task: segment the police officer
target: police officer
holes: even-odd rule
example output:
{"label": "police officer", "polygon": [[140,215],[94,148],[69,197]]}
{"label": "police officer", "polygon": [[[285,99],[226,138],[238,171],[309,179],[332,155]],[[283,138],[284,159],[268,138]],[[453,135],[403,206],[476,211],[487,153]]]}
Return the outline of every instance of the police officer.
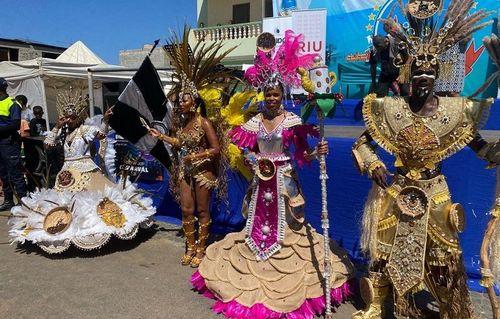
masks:
{"label": "police officer", "polygon": [[22,171],[21,160],[21,141],[18,132],[20,127],[21,115],[21,107],[13,99],[9,97],[6,91],[7,87],[7,82],[4,78],[0,78],[0,178],[3,184],[4,202],[0,207],[0,211],[8,210],[14,206],[12,185],[20,198],[26,195],[26,186]]}

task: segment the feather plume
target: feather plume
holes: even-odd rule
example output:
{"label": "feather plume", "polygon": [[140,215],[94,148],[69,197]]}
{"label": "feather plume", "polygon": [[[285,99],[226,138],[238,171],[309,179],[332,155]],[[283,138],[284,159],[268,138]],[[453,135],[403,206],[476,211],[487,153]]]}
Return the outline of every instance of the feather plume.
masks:
{"label": "feather plume", "polygon": [[483,28],[492,23],[492,21],[483,21],[491,15],[491,11],[479,10],[473,13],[470,12],[474,4],[474,0],[451,0],[447,8],[444,13],[438,13],[431,18],[425,19],[419,19],[412,16],[408,11],[402,0],[399,0],[399,6],[408,23],[397,22],[392,18],[380,19],[391,35],[402,43],[407,48],[410,59],[406,62],[410,64],[415,61],[420,61],[428,65],[432,63],[436,64],[438,59],[430,59],[431,56],[436,58],[445,52],[454,45],[468,38],[475,32]]}
{"label": "feather plume", "polygon": [[197,42],[192,51],[189,42],[190,27],[185,26],[181,39],[176,33],[168,40],[165,48],[171,59],[173,65],[176,70],[173,76],[176,83],[172,89],[171,94],[178,94],[184,91],[188,93],[189,89],[200,90],[209,85],[211,85],[221,79],[231,77],[228,69],[218,67],[226,56],[236,48],[234,47],[223,50],[224,42],[218,41],[209,43],[202,41]]}
{"label": "feather plume", "polygon": [[285,38],[283,43],[273,56],[274,51],[268,52],[258,49],[253,66],[247,69],[245,73],[245,77],[250,84],[256,88],[262,89],[266,86],[270,85],[274,86],[280,84],[286,87],[300,87],[301,83],[301,79],[297,71],[298,68],[304,68],[308,69],[313,63],[316,54],[307,54],[303,55],[299,54],[300,44],[303,38],[303,34],[296,35],[290,30],[285,31]]}

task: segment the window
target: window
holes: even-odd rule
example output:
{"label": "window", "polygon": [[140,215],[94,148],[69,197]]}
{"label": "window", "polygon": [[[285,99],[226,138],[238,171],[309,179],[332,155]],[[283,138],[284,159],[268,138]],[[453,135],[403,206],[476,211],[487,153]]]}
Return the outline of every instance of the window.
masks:
{"label": "window", "polygon": [[47,52],[42,52],[42,57],[44,58],[48,58],[55,59],[61,54],[57,53]]}
{"label": "window", "polygon": [[18,61],[19,59],[19,50],[17,49],[2,47],[0,47],[0,61]]}
{"label": "window", "polygon": [[241,4],[233,5],[233,16],[232,23],[235,24],[246,23],[250,22],[250,3],[243,3],[245,4]]}
{"label": "window", "polygon": [[0,61],[9,61],[9,49],[7,48],[0,48]]}
{"label": "window", "polygon": [[264,15],[264,17],[273,17],[273,0],[265,0]]}
{"label": "window", "polygon": [[0,48],[0,61],[9,61],[9,50],[6,48]]}
{"label": "window", "polygon": [[9,51],[9,55],[10,61],[19,61],[19,49],[14,49],[10,48]]}

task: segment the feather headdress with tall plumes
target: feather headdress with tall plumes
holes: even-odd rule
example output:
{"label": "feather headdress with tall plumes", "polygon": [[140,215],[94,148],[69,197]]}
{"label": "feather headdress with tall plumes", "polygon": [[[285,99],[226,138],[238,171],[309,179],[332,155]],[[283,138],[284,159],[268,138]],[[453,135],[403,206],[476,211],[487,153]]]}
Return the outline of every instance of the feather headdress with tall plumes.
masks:
{"label": "feather headdress with tall plumes", "polygon": [[301,83],[301,78],[297,71],[298,67],[308,69],[313,63],[316,54],[307,54],[301,55],[299,52],[301,43],[303,39],[303,34],[296,35],[290,30],[286,30],[284,41],[280,47],[275,52],[274,47],[267,50],[258,47],[254,61],[254,65],[247,69],[245,76],[246,80],[255,88],[261,90],[268,86],[273,86],[282,85],[286,88],[295,87],[300,87]]}
{"label": "feather headdress with tall plumes", "polygon": [[380,19],[388,33],[394,37],[399,43],[400,49],[406,52],[409,57],[398,66],[405,69],[400,73],[404,74],[405,82],[409,81],[411,66],[422,67],[439,67],[439,56],[444,53],[454,45],[469,38],[474,32],[492,23],[489,21],[483,22],[491,13],[484,10],[479,10],[471,14],[470,11],[474,6],[475,0],[451,0],[447,8],[444,12],[437,11],[434,15],[424,19],[420,18],[409,6],[404,4],[402,0],[398,0],[399,6],[407,21],[401,22],[396,21],[392,16],[386,19]]}
{"label": "feather headdress with tall plumes", "polygon": [[171,94],[175,94],[186,93],[190,94],[195,98],[200,97],[199,91],[224,79],[230,77],[230,71],[224,67],[220,67],[222,61],[235,47],[223,50],[224,43],[220,41],[211,42],[199,41],[192,50],[189,44],[189,36],[190,28],[186,26],[183,32],[182,38],[175,34],[169,39],[164,47],[171,59],[175,71],[173,77],[176,83],[172,89]]}
{"label": "feather headdress with tall plumes", "polygon": [[[228,84],[227,80],[233,78],[230,69],[224,67],[221,62],[235,47],[224,49],[224,43],[220,41],[210,42],[198,41],[192,50],[189,44],[190,28],[186,26],[183,31],[182,38],[175,34],[169,39],[164,47],[171,59],[172,64],[175,69],[173,76],[175,83],[169,95],[175,95],[190,94],[194,99],[201,98],[205,105],[206,116],[213,123],[220,145],[220,155],[218,159],[217,170],[218,179],[217,196],[219,200],[227,201],[227,186],[226,171],[230,165],[228,157],[230,140],[227,135],[228,127],[222,119],[221,112],[224,102],[224,90]],[[171,185],[174,195],[178,200],[178,185]]]}
{"label": "feather headdress with tall plumes", "polygon": [[85,118],[87,115],[86,111],[87,107],[87,98],[83,94],[82,90],[76,89],[70,86],[68,90],[59,89],[56,99],[56,106],[58,113],[59,117],[67,116],[71,116],[75,115],[80,118]]}

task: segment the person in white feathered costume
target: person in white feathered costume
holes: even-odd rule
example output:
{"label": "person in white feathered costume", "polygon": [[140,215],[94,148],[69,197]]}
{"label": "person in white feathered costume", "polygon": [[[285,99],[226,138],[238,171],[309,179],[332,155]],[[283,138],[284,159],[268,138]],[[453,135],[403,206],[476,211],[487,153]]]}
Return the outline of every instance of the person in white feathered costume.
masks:
{"label": "person in white feathered costume", "polygon": [[[60,253],[66,250],[72,243],[79,248],[86,250],[96,249],[106,244],[112,234],[122,239],[132,239],[137,233],[139,226],[151,226],[152,222],[151,218],[156,211],[150,198],[143,196],[140,190],[125,177],[115,183],[106,177],[92,159],[90,153],[90,146],[93,140],[97,138],[106,143],[107,124],[106,119],[112,114],[110,109],[105,115],[103,119],[95,117],[84,122],[86,115],[86,100],[79,94],[70,90],[58,96],[57,104],[60,117],[55,127],[47,136],[44,142],[47,148],[63,145],[65,158],[64,165],[57,175],[54,188],[38,190],[21,199],[20,204],[12,209],[9,221],[11,228],[9,232],[12,242],[23,243],[27,241],[35,243],[48,253]],[[102,157],[106,158],[108,151]],[[109,164],[106,168],[109,174]]]}

